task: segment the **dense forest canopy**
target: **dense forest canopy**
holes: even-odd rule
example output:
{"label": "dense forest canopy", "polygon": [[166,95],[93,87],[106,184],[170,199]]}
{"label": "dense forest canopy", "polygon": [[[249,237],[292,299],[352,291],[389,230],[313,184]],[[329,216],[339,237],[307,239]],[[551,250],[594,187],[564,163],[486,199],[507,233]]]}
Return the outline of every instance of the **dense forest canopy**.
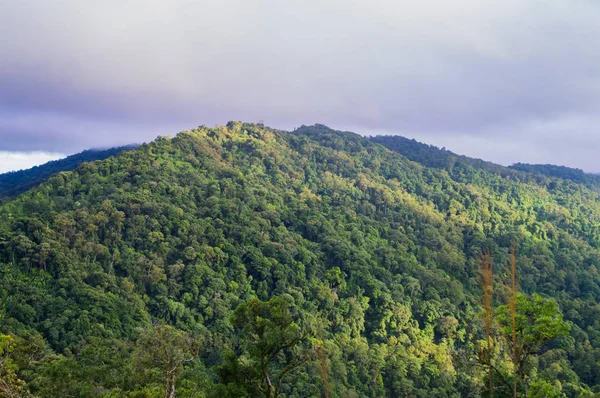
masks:
{"label": "dense forest canopy", "polygon": [[[161,137],[137,149],[53,175],[44,183],[0,207],[0,392],[47,397],[65,396],[296,397],[445,397],[487,396],[491,384],[496,397],[513,396],[512,386],[527,396],[590,397],[600,393],[600,193],[573,181],[515,170],[459,156],[398,137],[367,138],[318,125],[302,127],[289,133],[254,124],[231,122],[219,128],[200,127],[169,138]],[[490,253],[488,283],[495,286],[485,312],[481,262],[487,249]],[[510,296],[507,282],[513,244],[516,252],[516,277],[519,293]],[[512,327],[509,296],[513,297],[516,326]]]}

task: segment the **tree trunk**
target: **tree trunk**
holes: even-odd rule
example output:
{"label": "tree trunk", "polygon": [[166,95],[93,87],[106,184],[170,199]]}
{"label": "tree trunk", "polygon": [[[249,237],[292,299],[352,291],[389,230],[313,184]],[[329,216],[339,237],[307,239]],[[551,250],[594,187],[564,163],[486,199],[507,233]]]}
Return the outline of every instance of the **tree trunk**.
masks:
{"label": "tree trunk", "polygon": [[273,392],[274,388],[272,383],[270,375],[265,371],[264,370],[264,374],[267,386],[267,390],[265,396],[266,398],[270,398],[273,397]]}
{"label": "tree trunk", "polygon": [[170,398],[175,398],[175,389],[176,381],[176,377],[175,373],[172,377],[171,386],[171,391],[169,397]]}
{"label": "tree trunk", "polygon": [[169,398],[170,384],[170,379],[168,369],[165,373],[165,385],[164,389],[165,393],[165,398]]}

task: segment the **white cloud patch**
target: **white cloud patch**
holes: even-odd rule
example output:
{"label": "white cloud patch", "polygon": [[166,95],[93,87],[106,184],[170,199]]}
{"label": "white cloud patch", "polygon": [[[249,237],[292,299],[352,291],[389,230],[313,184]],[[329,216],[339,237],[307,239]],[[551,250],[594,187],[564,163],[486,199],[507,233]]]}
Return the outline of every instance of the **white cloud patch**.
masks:
{"label": "white cloud patch", "polygon": [[60,159],[65,157],[65,154],[42,152],[16,152],[0,151],[0,174],[12,171],[16,171],[26,169],[49,162],[50,161]]}

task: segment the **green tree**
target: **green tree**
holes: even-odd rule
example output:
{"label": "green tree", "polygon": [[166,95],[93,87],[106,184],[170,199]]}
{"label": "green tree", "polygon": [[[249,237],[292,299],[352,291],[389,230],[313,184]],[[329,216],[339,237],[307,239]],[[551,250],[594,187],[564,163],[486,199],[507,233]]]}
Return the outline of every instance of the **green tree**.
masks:
{"label": "green tree", "polygon": [[182,372],[185,364],[191,362],[197,357],[199,350],[199,346],[198,341],[188,334],[173,327],[168,325],[160,325],[144,330],[137,341],[135,353],[136,363],[139,370],[145,371],[158,368],[162,374],[164,398],[175,398],[176,394],[176,383],[178,375]]}
{"label": "green tree", "polygon": [[[517,379],[527,398],[529,382],[528,377],[531,372],[533,359],[539,352],[543,345],[551,339],[569,334],[570,326],[564,321],[557,304],[554,300],[544,298],[537,294],[530,296],[518,294],[516,300],[516,311],[514,315],[514,327],[513,323],[513,313],[509,305],[500,306],[497,310],[497,320],[500,326],[500,332],[509,349],[507,352],[513,363],[513,377]],[[517,336],[513,340],[513,333]]]}
{"label": "green tree", "polygon": [[0,398],[12,398],[31,397],[31,395],[25,387],[25,382],[18,377],[17,372],[19,371],[18,358],[15,357],[19,355],[17,344],[17,340],[14,336],[8,335],[0,334]]}
{"label": "green tree", "polygon": [[223,384],[229,385],[229,393],[242,391],[252,396],[262,395],[266,398],[274,398],[278,396],[284,379],[286,375],[303,365],[313,357],[313,351],[306,344],[310,335],[310,330],[299,317],[297,310],[291,302],[277,295],[265,303],[255,297],[237,307],[232,318],[232,322],[242,339],[244,353],[236,357],[232,353],[228,354],[227,363],[217,370]]}

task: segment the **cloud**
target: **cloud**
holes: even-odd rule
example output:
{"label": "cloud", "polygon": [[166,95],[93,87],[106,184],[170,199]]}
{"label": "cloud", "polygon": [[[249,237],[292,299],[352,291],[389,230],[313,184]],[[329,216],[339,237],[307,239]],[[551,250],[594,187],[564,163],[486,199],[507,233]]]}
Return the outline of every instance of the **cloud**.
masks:
{"label": "cloud", "polygon": [[[24,0],[0,4],[4,22],[0,28],[0,148],[72,151],[94,146],[137,142],[203,124],[224,123],[229,120],[263,121],[269,125],[286,129],[315,122],[364,133],[393,132],[469,153],[478,150],[477,156],[507,163],[517,160],[577,164],[591,171],[600,171],[588,149],[596,143],[596,115],[600,102],[600,48],[589,44],[600,37],[599,4],[592,1],[483,0],[421,1],[288,0],[158,1],[111,0],[91,3],[72,0]],[[577,133],[579,146],[565,137]],[[498,152],[500,141],[511,150]]]}
{"label": "cloud", "polygon": [[47,162],[66,157],[62,154],[43,152],[14,152],[0,151],[0,174],[12,171],[27,169]]}

